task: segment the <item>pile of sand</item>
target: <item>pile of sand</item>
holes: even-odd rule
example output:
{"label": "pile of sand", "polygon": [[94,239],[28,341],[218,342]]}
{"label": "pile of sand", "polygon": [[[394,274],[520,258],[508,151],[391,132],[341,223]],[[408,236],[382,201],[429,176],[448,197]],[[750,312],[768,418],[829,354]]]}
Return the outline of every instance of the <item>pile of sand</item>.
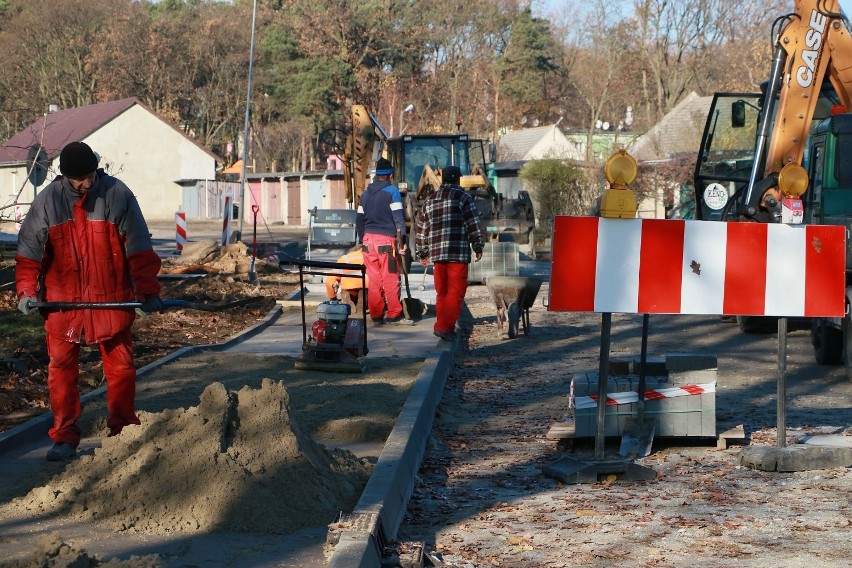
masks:
{"label": "pile of sand", "polygon": [[203,531],[227,531],[261,533],[284,533],[333,521],[338,511],[352,510],[369,476],[369,465],[344,450],[329,451],[304,434],[291,418],[289,396],[282,382],[263,379],[259,390],[246,387],[231,393],[220,383],[210,384],[202,393],[198,407],[165,411],[157,414],[140,413],[141,426],[127,426],[119,437],[107,438],[92,456],[81,456],[47,484],[0,508],[14,514],[64,514],[79,520],[98,522],[113,530],[160,534]]}
{"label": "pile of sand", "polygon": [[163,566],[157,554],[142,556],[132,556],[127,560],[116,560],[104,561],[96,555],[90,555],[86,550],[65,542],[57,533],[38,537],[36,549],[29,557],[19,560],[13,560],[1,563],[4,568],[34,568],[61,567],[88,568],[92,567],[107,568],[159,568]]}

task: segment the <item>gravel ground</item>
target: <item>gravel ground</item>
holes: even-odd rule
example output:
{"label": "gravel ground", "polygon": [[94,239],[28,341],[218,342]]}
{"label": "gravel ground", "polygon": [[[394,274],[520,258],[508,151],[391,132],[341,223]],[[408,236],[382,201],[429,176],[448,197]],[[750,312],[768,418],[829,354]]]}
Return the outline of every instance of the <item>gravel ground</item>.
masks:
{"label": "gravel ground", "polygon": [[[496,326],[496,311],[486,287],[476,286],[468,290],[467,342],[457,356],[457,367],[446,388],[430,444],[398,539],[397,550],[405,553],[423,542],[435,565],[451,567],[676,566],[734,566],[743,567],[849,566],[851,473],[847,468],[790,473],[769,473],[738,466],[739,445],[718,451],[714,442],[685,444],[657,438],[651,455],[638,462],[655,471],[655,481],[625,483],[610,477],[593,484],[566,485],[543,475],[541,467],[565,455],[567,449],[544,435],[568,414],[566,395],[572,372],[598,370],[601,315],[547,312],[538,301],[531,311],[531,335],[510,340],[499,336]],[[649,356],[688,352],[715,353],[718,357],[717,432],[743,424],[750,444],[776,444],[776,339],[774,335],[742,335],[734,325],[715,317],[651,316]],[[841,369],[815,365],[807,331],[796,331],[789,336],[787,430],[791,439],[806,432],[842,432],[852,424],[852,387]],[[641,315],[613,315],[612,356],[630,358],[639,355]],[[587,441],[577,441],[574,456],[591,457],[594,449]],[[606,450],[608,457],[618,453],[617,443]]]}

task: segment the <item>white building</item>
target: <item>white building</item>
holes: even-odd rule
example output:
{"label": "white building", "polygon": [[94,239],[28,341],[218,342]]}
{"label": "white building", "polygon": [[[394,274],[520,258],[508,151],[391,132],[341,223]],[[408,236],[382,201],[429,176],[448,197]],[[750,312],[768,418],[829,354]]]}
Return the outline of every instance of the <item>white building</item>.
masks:
{"label": "white building", "polygon": [[[182,203],[184,186],[197,180],[215,179],[216,165],[223,160],[182,132],[136,98],[120,100],[51,112],[11,138],[0,147],[0,205],[6,205],[18,200],[24,213],[36,192],[48,184],[58,175],[58,159],[63,146],[74,141],[86,142],[100,157],[100,166],[127,184],[136,196],[146,219],[155,220],[172,219]],[[33,147],[45,149],[47,171],[44,181],[34,188],[28,177],[28,155],[34,154]],[[4,223],[0,230],[11,231]]]}

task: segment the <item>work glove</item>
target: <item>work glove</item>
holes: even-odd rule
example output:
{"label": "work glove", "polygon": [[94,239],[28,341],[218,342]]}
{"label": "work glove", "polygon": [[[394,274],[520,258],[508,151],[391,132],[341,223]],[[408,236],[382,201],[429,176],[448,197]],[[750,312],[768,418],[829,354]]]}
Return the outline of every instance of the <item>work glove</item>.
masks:
{"label": "work glove", "polygon": [[166,309],[161,299],[157,296],[151,296],[142,300],[141,310],[146,313],[151,313],[162,312]]}
{"label": "work glove", "polygon": [[30,302],[35,302],[38,300],[33,297],[28,296],[24,297],[19,301],[18,308],[23,314],[28,315],[33,314],[38,312],[38,308],[30,307]]}

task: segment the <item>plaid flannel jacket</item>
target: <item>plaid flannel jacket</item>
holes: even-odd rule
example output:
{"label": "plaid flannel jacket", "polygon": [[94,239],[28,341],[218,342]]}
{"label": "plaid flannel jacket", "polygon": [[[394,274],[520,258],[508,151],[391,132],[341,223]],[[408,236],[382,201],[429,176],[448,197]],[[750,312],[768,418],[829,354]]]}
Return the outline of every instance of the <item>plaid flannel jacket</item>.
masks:
{"label": "plaid flannel jacket", "polygon": [[479,215],[473,199],[457,185],[445,184],[427,198],[420,210],[416,223],[416,238],[415,242],[416,252],[419,258],[430,257],[433,262],[458,262],[469,263],[471,259],[471,246],[475,252],[481,252],[485,246],[479,224]]}

